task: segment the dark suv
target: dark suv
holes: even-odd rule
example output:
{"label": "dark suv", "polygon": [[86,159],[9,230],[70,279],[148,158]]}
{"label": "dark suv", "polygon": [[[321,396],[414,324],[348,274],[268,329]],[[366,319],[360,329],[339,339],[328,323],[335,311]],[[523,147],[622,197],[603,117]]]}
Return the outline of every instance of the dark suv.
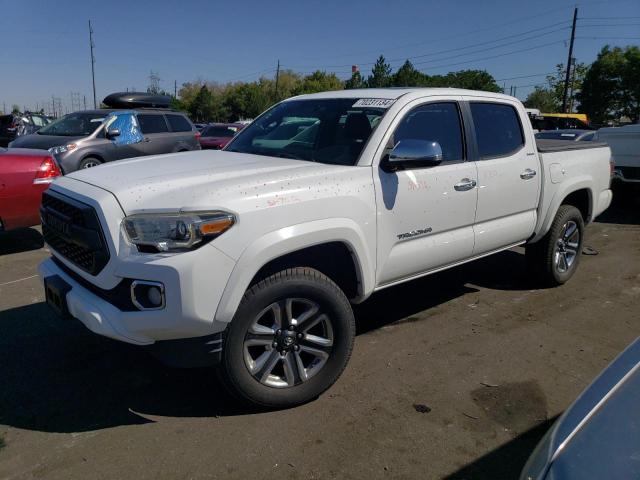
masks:
{"label": "dark suv", "polygon": [[17,137],[33,133],[51,122],[44,114],[26,112],[24,113],[14,113],[6,115],[0,115],[0,147],[7,147],[9,143]]}
{"label": "dark suv", "polygon": [[79,169],[97,166],[105,162],[141,156],[195,150],[201,149],[198,139],[200,134],[190,120],[183,114],[174,110],[153,108],[145,109],[98,109],[71,113],[49,124],[33,134],[20,137],[11,142],[10,147],[46,149],[54,155],[65,174]]}

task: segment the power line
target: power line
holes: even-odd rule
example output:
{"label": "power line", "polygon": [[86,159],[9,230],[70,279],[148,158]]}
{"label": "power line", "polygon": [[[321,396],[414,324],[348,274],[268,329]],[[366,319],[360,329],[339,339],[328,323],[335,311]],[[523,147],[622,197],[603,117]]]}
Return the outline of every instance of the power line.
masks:
{"label": "power line", "polygon": [[547,72],[549,73],[545,73],[526,75],[518,76],[506,78],[496,79],[496,82],[510,80],[526,78],[530,78],[540,76],[544,76],[553,75],[557,72]]}
{"label": "power line", "polygon": [[[460,47],[433,52],[419,55],[415,55],[387,60],[391,63],[399,61],[428,57],[477,47],[490,44],[536,32],[564,24],[565,27],[514,41],[467,53],[468,54],[478,53],[483,51],[495,49],[530,40],[545,35],[558,32],[570,28],[566,21],[563,21],[516,34],[507,36],[484,42],[471,44]],[[328,65],[320,67],[325,69],[350,67],[353,64],[344,64],[340,65]],[[296,65],[292,66],[286,65],[291,68],[314,68],[313,66],[307,65]],[[359,65],[364,66],[374,65],[376,62],[353,62]],[[453,57],[449,56],[448,58],[454,58],[466,55],[460,54]]]}
{"label": "power line", "polygon": [[640,37],[619,37],[597,36],[579,36],[575,38],[578,39],[591,39],[612,40],[636,40],[640,39]]}
{"label": "power line", "polygon": [[[567,10],[571,6],[565,6],[545,11],[535,15],[528,15],[510,20],[510,21],[492,25],[478,29],[465,31],[464,33],[456,34],[443,37],[439,37],[435,40],[430,40],[409,44],[400,45],[393,47],[387,47],[387,50],[391,50],[404,49],[428,44],[439,43],[451,39],[456,39],[473,35],[480,32],[494,30],[497,28],[508,26],[513,26],[519,23],[526,22],[530,20],[563,10]],[[379,49],[378,52],[371,50],[366,52],[359,52],[347,54],[313,57],[308,57],[306,58],[311,59],[345,57],[355,57],[365,55],[372,53],[379,53]],[[359,64],[363,65],[367,64]]]}
{"label": "power line", "polygon": [[[439,65],[430,67],[430,68],[434,69],[460,65],[471,63],[478,61],[487,60],[501,57],[533,50],[565,42],[565,40],[559,40],[555,41],[533,46],[528,48],[515,50],[495,55],[473,59],[461,62],[455,62],[457,63]],[[425,64],[432,63],[428,61],[426,62],[418,62],[414,65],[421,65]]]}
{"label": "power line", "polygon": [[638,16],[632,16],[628,17],[579,17],[579,20],[619,20],[636,19],[640,19],[640,17]]}

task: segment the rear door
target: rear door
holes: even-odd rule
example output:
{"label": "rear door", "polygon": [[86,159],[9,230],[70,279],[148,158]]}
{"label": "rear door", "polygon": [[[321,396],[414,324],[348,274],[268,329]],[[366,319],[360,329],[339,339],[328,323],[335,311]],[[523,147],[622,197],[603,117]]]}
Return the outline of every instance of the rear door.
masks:
{"label": "rear door", "polygon": [[183,115],[166,113],[165,116],[170,128],[173,146],[172,147],[172,151],[184,150],[186,148],[190,150],[195,149],[198,142],[195,135],[196,131],[192,125]]}
{"label": "rear door", "polygon": [[524,128],[528,120],[524,109],[517,103],[505,99],[477,100],[470,98],[466,109],[475,139],[474,143],[477,149],[478,197],[474,229],[475,235],[474,255],[481,254],[526,240],[533,233],[537,216],[536,212],[540,187],[539,163],[533,134],[529,128]]}
{"label": "rear door", "polygon": [[138,113],[137,117],[143,136],[143,150],[146,155],[152,155],[156,154],[169,153],[173,151],[173,140],[169,133],[169,129],[163,114],[159,113]]}

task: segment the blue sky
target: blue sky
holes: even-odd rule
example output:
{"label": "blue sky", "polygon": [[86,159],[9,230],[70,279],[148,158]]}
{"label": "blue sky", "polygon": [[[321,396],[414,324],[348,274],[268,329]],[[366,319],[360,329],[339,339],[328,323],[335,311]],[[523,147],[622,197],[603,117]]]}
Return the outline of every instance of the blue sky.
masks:
{"label": "blue sky", "polygon": [[[518,86],[517,95],[523,99],[558,63],[566,61],[573,3],[563,0],[513,1],[383,0],[209,1],[164,1],[79,0],[35,1],[0,0],[0,29],[3,39],[0,51],[0,106],[15,104],[34,108],[58,96],[66,108],[71,107],[71,92],[79,92],[90,104],[91,86],[87,22],[91,18],[95,32],[96,80],[98,101],[111,92],[128,88],[147,89],[151,69],[159,74],[161,87],[172,91],[174,79],[179,84],[199,78],[212,81],[253,80],[262,75],[273,76],[278,58],[283,67],[306,73],[318,68],[336,72],[343,79],[350,75],[350,64],[358,64],[366,75],[381,52],[396,67],[408,57],[425,73],[437,74],[467,68],[487,69],[502,84]],[[578,3],[579,17],[574,55],[580,62],[592,62],[603,44],[620,45],[640,44],[640,0],[589,0]]]}

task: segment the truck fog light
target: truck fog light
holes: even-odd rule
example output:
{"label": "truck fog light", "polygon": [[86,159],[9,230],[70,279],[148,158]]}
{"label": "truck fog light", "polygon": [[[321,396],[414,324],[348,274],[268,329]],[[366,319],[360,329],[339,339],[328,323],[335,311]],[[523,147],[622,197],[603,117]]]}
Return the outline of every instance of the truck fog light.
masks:
{"label": "truck fog light", "polygon": [[159,282],[144,281],[140,280],[134,280],[131,285],[131,299],[133,304],[140,310],[158,310],[164,308],[165,304],[165,298],[164,285]]}
{"label": "truck fog light", "polygon": [[156,307],[161,305],[162,303],[162,294],[161,290],[157,287],[150,287],[147,293],[147,297],[150,303]]}

